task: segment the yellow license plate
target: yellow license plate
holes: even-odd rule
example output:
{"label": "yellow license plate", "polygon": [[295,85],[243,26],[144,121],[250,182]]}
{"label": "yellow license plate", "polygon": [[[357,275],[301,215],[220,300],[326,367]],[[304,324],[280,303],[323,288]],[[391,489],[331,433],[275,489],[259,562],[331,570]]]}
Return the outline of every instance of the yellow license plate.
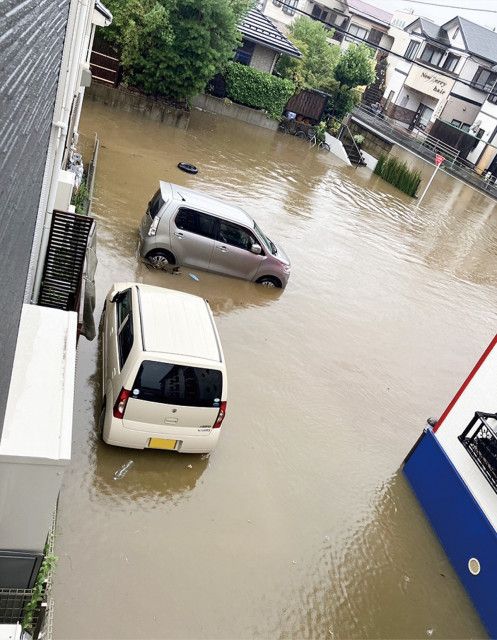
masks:
{"label": "yellow license plate", "polygon": [[174,450],[176,446],[177,440],[169,439],[154,438],[150,438],[149,444],[149,448],[169,450]]}

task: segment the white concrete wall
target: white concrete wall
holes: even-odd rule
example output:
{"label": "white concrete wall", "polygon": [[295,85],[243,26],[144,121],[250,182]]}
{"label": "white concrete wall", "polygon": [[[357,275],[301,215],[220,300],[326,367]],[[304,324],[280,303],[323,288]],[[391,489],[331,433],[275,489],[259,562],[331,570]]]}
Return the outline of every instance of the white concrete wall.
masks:
{"label": "white concrete wall", "polygon": [[450,95],[440,115],[440,118],[450,123],[453,119],[472,125],[480,111],[480,107],[469,102],[460,99]]}
{"label": "white concrete wall", "polygon": [[[492,413],[496,411],[495,394],[495,383],[497,376],[497,347],[494,348],[480,367],[437,430],[435,436],[467,485],[494,528],[497,529],[497,505],[496,494],[473,460],[458,439],[473,417],[476,411]],[[474,363],[468,361],[468,374]],[[454,387],[454,394],[458,390]]]}
{"label": "white concrete wall", "polygon": [[325,141],[330,147],[330,152],[340,159],[349,166],[352,166],[350,161],[341,141],[336,138],[329,133],[325,132]]}
{"label": "white concrete wall", "polygon": [[398,70],[401,67],[406,64],[405,61],[399,61],[402,63],[395,67],[387,69],[387,79],[386,88],[384,94],[385,101],[389,96],[392,90],[394,94],[391,100],[391,103],[396,104],[400,103],[398,99],[401,90],[404,84],[405,79],[406,75]]}
{"label": "white concrete wall", "polygon": [[[471,162],[476,163],[485,147],[490,140],[497,126],[497,106],[486,101],[475,118],[475,123],[480,122],[479,127],[485,131],[478,146],[468,155],[467,159]],[[483,170],[487,168],[493,158],[490,154],[485,166],[481,167]],[[493,139],[492,143],[494,146],[497,142],[497,140]]]}
{"label": "white concrete wall", "polygon": [[[299,14],[298,12],[291,16],[281,10],[284,8],[281,5],[277,6],[273,4],[272,0],[267,0],[265,7],[263,9],[263,13],[272,20],[288,27]],[[302,1],[300,0],[299,5],[299,9]]]}

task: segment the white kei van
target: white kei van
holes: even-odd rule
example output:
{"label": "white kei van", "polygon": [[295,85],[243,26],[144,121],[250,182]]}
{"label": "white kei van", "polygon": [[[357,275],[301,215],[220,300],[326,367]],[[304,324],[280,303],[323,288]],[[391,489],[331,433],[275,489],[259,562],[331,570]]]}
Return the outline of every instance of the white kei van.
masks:
{"label": "white kei van", "polygon": [[220,340],[208,302],[197,296],[164,288],[136,283],[116,283],[110,291],[105,301],[103,329],[103,400],[101,421],[103,439],[108,444],[139,449],[150,448],[171,450],[184,453],[207,453],[213,450],[219,438],[220,428],[226,413],[227,391],[227,374]]}

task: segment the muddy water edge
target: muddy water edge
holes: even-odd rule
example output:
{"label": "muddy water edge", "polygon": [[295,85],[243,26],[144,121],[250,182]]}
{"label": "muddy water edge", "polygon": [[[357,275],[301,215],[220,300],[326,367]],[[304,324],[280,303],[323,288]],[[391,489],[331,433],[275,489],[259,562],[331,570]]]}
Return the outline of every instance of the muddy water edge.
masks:
{"label": "muddy water edge", "polygon": [[[100,440],[96,423],[100,397],[99,342],[80,341],[77,371],[72,463],[66,472],[60,498],[56,550],[59,559],[54,585],[56,638],[438,638],[487,637],[480,622],[398,468],[421,431],[427,415],[439,415],[496,330],[497,212],[492,200],[440,174],[420,207],[364,168],[354,169],[292,137],[203,113],[193,113],[188,130],[179,130],[92,103],[85,105],[81,128],[89,140],[97,130],[101,145],[93,213],[98,221],[97,322],[105,294],[114,281],[137,281],[183,290],[208,298],[214,312],[227,359],[230,386],[227,417],[218,449],[209,458],[108,447]],[[203,190],[243,206],[292,258],[291,282],[282,294],[245,282],[196,271],[198,282],[184,268],[177,276],[150,270],[136,258],[137,226],[159,178]],[[194,177],[175,168],[179,161],[194,162],[201,171]],[[134,461],[120,477],[113,477],[130,459]]]}

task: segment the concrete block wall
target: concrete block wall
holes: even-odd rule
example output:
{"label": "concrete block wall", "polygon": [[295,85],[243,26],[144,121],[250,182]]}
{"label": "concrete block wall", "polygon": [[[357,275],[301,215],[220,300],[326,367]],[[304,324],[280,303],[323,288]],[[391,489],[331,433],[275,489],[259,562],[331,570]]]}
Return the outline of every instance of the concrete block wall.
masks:
{"label": "concrete block wall", "polygon": [[44,171],[69,7],[69,0],[4,0],[0,5],[0,133],[0,396],[0,438],[2,428],[20,317]]}
{"label": "concrete block wall", "polygon": [[278,53],[273,50],[263,46],[257,44],[254,49],[254,51],[250,62],[250,66],[257,69],[268,73],[272,73],[273,69],[278,57]]}

